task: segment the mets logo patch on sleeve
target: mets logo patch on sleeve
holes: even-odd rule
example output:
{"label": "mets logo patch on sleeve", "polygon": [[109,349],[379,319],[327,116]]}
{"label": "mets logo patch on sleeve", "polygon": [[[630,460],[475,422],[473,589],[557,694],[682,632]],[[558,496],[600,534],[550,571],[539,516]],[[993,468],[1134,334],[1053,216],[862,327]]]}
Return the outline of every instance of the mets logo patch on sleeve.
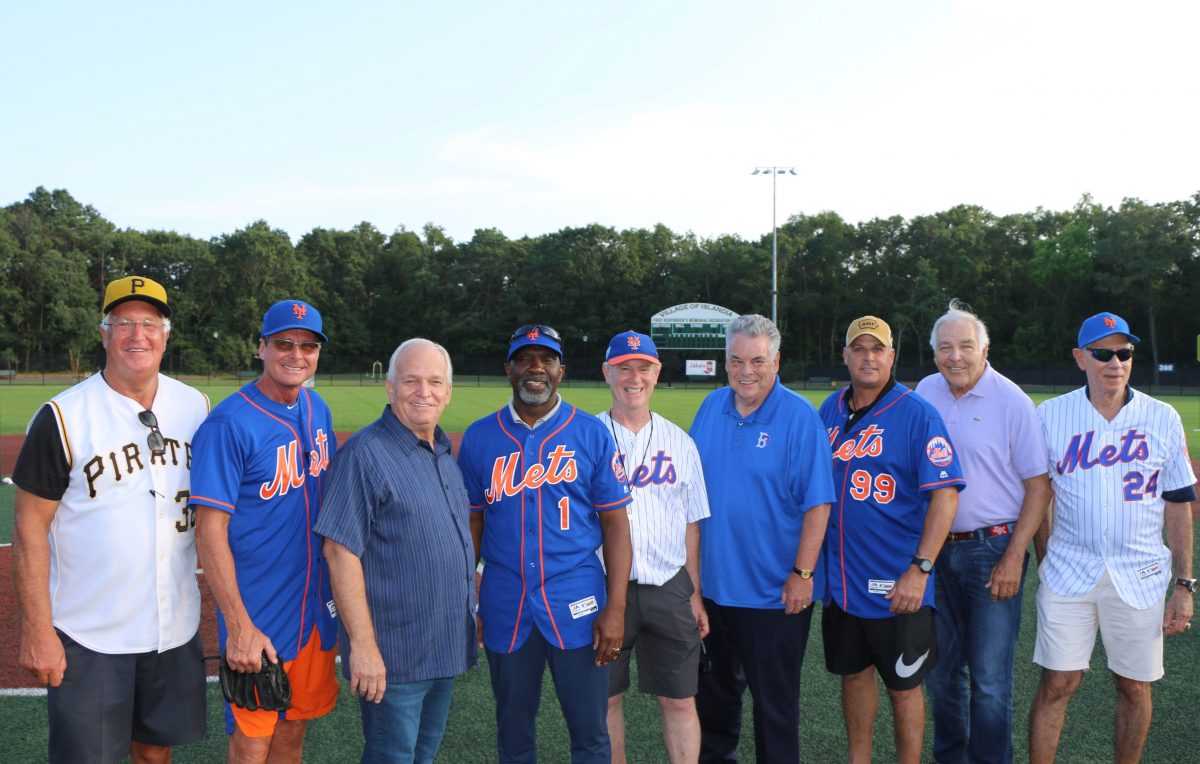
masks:
{"label": "mets logo patch on sleeve", "polygon": [[949,466],[953,460],[953,450],[948,440],[941,436],[935,436],[927,442],[925,449],[927,458],[934,466],[941,467]]}

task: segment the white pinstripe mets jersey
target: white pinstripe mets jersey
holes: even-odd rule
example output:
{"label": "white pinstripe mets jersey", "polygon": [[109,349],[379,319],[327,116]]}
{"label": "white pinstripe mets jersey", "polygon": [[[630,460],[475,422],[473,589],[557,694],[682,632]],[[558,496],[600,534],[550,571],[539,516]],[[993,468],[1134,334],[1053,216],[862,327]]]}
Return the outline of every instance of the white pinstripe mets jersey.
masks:
{"label": "white pinstripe mets jersey", "polygon": [[642,584],[661,585],[672,578],[686,562],[685,532],[688,524],[709,517],[710,513],[702,468],[694,442],[684,430],[652,411],[651,421],[635,434],[616,422],[606,411],[596,415],[613,434],[632,491],[633,503],[628,507],[633,556],[630,578]]}
{"label": "white pinstripe mets jersey", "polygon": [[1042,403],[1037,410],[1048,448],[1048,468],[1055,496],[1054,523],[1045,558],[1039,570],[1041,580],[1059,596],[1079,596],[1091,590],[1107,569],[1118,593],[1128,605],[1142,610],[1161,601],[1172,579],[1171,554],[1162,541],[1164,505],[1163,493],[1190,487],[1196,480],[1188,457],[1185,434],[1179,414],[1167,404],[1131,389],[1129,399],[1111,422],[1102,417],[1087,398],[1086,387]]}

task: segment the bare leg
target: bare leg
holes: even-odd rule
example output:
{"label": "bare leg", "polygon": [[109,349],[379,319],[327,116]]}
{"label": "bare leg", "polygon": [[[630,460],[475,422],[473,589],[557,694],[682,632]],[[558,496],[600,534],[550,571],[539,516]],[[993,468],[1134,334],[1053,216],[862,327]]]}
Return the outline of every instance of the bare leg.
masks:
{"label": "bare leg", "polygon": [[131,764],[169,764],[172,760],[172,749],[168,746],[152,745],[131,740]]}
{"label": "bare leg", "polygon": [[878,691],[874,665],[857,674],[842,676],[842,703],[849,744],[849,764],[870,764],[874,723],[876,718],[878,702]]}
{"label": "bare leg", "polygon": [[1135,763],[1140,760],[1151,722],[1152,712],[1152,696],[1150,683],[1126,678],[1113,673],[1113,679],[1117,690],[1116,727],[1116,760],[1117,764]]}
{"label": "bare leg", "polygon": [[[663,736],[669,759],[671,764],[688,764],[698,761],[700,749],[700,726],[694,698],[677,699],[658,697],[663,719]],[[616,761],[614,747],[614,763]]]}
{"label": "bare leg", "polygon": [[1069,701],[1081,683],[1082,671],[1059,671],[1044,669],[1029,713],[1029,747],[1031,764],[1051,764],[1055,759]]}
{"label": "bare leg", "polygon": [[922,688],[919,686],[909,690],[888,690],[893,709],[895,743],[900,764],[919,764],[922,750],[925,721],[925,701]]}
{"label": "bare leg", "polygon": [[611,764],[626,764],[624,718],[622,704],[624,693],[612,696],[608,698],[607,725],[610,739],[611,755]]}

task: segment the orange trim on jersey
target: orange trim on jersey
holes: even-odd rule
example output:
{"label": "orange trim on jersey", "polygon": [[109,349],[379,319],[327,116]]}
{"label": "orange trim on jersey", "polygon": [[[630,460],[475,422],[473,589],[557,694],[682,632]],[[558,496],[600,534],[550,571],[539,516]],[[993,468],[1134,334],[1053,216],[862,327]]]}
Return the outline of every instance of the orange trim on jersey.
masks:
{"label": "orange trim on jersey", "polygon": [[905,390],[892,402],[882,408],[871,412],[871,416],[878,416],[889,409],[900,401],[909,394],[912,390]]}
{"label": "orange trim on jersey", "polygon": [[73,466],[73,455],[66,427],[66,423],[60,408],[56,402],[52,400],[48,403],[53,407],[53,411],[60,433],[60,437],[66,453],[68,468],[69,469]]}
{"label": "orange trim on jersey", "polygon": [[626,504],[631,503],[632,499],[632,495],[624,498],[628,498],[631,500],[628,502],[624,501],[624,499],[614,502],[606,504],[594,504],[593,506],[597,509],[601,510],[610,507],[617,507],[622,506]]}
{"label": "orange trim on jersey", "polygon": [[[539,562],[541,569],[542,593],[543,601],[560,649],[566,649],[547,597],[545,575],[542,512],[542,493],[540,485],[537,494],[538,498]],[[549,440],[566,428],[573,419],[578,409],[573,406],[571,412],[559,428],[548,434],[542,441],[539,447],[538,460],[540,464],[544,456],[544,449]]]}
{"label": "orange trim on jersey", "polygon": [[[297,651],[302,648],[305,631],[306,604],[312,572],[312,546],[311,539],[307,539],[307,563],[304,587],[299,609],[300,613],[300,627],[298,631]],[[238,393],[244,400],[260,412],[284,426],[293,436],[299,450],[303,453],[304,446],[297,431],[287,422],[261,407],[242,391],[239,388]],[[307,485],[302,490],[306,512],[306,521],[309,536],[312,532],[311,517],[311,511],[308,498]],[[306,485],[308,478],[307,469],[303,469],[299,471],[303,477]],[[311,436],[311,402],[309,402],[309,431]],[[306,388],[301,387],[300,391],[305,397],[307,402],[308,397]]]}
{"label": "orange trim on jersey", "polygon": [[197,495],[191,495],[188,500],[189,505],[194,505],[201,504],[211,506],[218,508],[228,508],[232,513],[236,508],[234,505],[211,498]]}
{"label": "orange trim on jersey", "polygon": [[918,490],[924,490],[950,484],[957,484],[963,482],[959,479],[949,479],[947,480],[939,481],[927,484],[918,485]]}
{"label": "orange trim on jersey", "polygon": [[[839,495],[838,510],[839,528],[838,532],[839,550],[839,564],[842,586],[843,600],[840,607],[845,612],[847,611],[848,591],[846,580],[844,530],[845,525],[844,514],[846,487],[849,474],[848,464],[843,476],[843,484]],[[837,432],[841,433],[841,428],[836,428]]]}
{"label": "orange trim on jersey", "polygon": [[[523,532],[525,511],[524,490],[521,494],[521,518],[520,549],[520,560],[519,567],[521,575],[522,589],[510,644],[507,653],[514,652],[519,631],[524,600],[527,590],[524,568],[525,553]],[[506,409],[501,409],[496,412],[497,422],[502,433],[516,444],[518,451],[518,467],[524,475],[523,460],[523,448],[520,442],[505,426],[502,414]]]}

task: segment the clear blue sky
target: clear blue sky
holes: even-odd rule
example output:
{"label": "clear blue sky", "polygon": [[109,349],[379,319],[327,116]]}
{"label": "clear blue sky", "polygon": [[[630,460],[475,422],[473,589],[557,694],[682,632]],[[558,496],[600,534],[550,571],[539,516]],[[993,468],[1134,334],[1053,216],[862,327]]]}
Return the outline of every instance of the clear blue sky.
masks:
{"label": "clear blue sky", "polygon": [[0,205],[19,201],[36,187],[65,188],[120,227],[173,230],[204,238],[233,231],[261,217],[296,238],[315,227],[348,228],[365,219],[386,233],[432,222],[460,241],[489,226],[516,238],[596,222],[621,228],[664,224],[677,232],[757,238],[771,229],[771,180],[749,174],[756,165],[796,166],[798,176],[778,179],[779,218],[832,208],[849,220],[933,212],[960,203],[977,203],[997,213],[1071,208],[1085,192],[1109,206],[1130,195],[1154,202],[1187,198],[1199,191],[1197,42],[1200,2],[1026,0],[802,2],[352,2],[48,2],[5,2],[0,17],[4,104],[0,119]]}

